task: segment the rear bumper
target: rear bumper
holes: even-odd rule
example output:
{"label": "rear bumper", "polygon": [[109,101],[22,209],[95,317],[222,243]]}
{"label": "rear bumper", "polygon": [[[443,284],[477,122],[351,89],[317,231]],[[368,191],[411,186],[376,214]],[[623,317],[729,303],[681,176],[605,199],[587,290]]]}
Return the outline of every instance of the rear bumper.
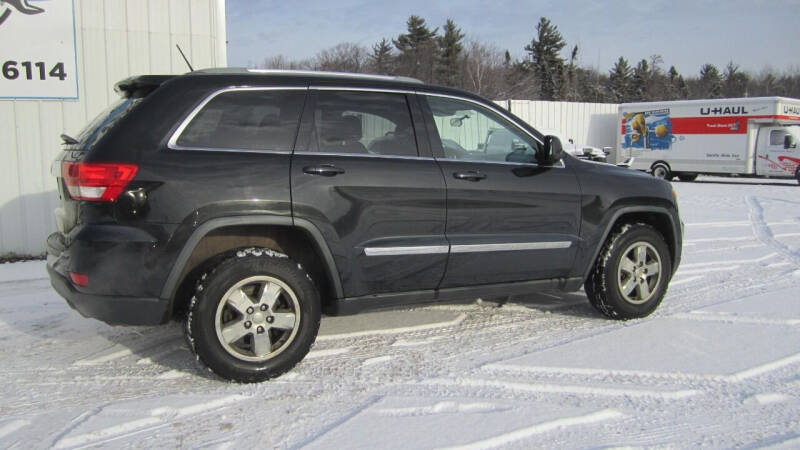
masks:
{"label": "rear bumper", "polygon": [[[171,305],[169,299],[160,299],[157,293],[161,287],[159,271],[147,269],[159,265],[149,262],[153,254],[152,237],[138,230],[122,226],[86,226],[77,230],[68,245],[65,236],[57,232],[50,235],[47,240],[47,268],[52,287],[65,299],[70,306],[84,316],[97,319],[112,325],[153,325],[167,322],[171,316]],[[77,286],[70,280],[69,272],[86,273],[91,281],[88,286]]]}
{"label": "rear bumper", "polygon": [[144,298],[117,296],[95,295],[78,292],[64,274],[60,274],[54,267],[51,260],[52,256],[48,258],[47,268],[52,287],[65,299],[70,306],[85,317],[94,318],[112,325],[152,325],[165,323],[168,319],[169,302],[156,298]]}

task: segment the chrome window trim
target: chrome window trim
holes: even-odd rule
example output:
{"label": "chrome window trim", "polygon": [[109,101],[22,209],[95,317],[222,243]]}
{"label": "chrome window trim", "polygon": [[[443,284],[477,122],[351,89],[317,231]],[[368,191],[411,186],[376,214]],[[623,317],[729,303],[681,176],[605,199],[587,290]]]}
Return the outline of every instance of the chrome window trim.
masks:
{"label": "chrome window trim", "polygon": [[212,92],[185,117],[179,126],[173,133],[167,143],[167,147],[172,150],[206,151],[225,152],[262,153],[285,154],[291,154],[293,150],[255,149],[221,148],[215,147],[194,147],[177,145],[177,142],[183,132],[189,124],[209,102],[219,95],[229,92],[246,91],[271,91],[284,90],[289,91],[308,90],[308,86],[279,86],[263,87],[241,86],[229,86]]}
{"label": "chrome window trim", "polygon": [[319,152],[303,150],[304,151],[296,151],[293,153],[297,155],[310,156],[316,155],[323,156],[359,157],[391,159],[418,160],[434,161],[434,158],[430,157],[414,156],[392,155],[385,155],[369,153],[358,153],[336,152]]}
{"label": "chrome window trim", "polygon": [[473,244],[422,246],[371,247],[365,247],[364,252],[366,256],[388,256],[411,255],[437,254],[448,253],[456,254],[461,253],[537,250],[562,249],[571,247],[572,242],[568,241],[553,241],[551,242],[530,242],[508,243],[486,244]]}
{"label": "chrome window trim", "polygon": [[[194,147],[177,145],[177,142],[184,130],[206,105],[217,96],[229,92],[241,91],[310,90],[374,92],[443,97],[466,102],[474,104],[490,110],[498,114],[511,123],[522,132],[541,144],[544,143],[516,123],[513,119],[503,112],[494,110],[482,102],[465,97],[453,95],[405,89],[360,87],[350,86],[326,86],[313,85],[309,86],[231,86],[219,89],[211,93],[184,118],[178,128],[173,132],[166,146],[171,150],[225,152],[287,154],[293,154],[291,150],[225,148],[219,147]],[[386,158],[420,160],[429,160],[510,165],[540,167],[537,163],[530,163],[442,158],[436,158],[416,156],[384,155],[326,152],[295,151],[294,153],[305,155],[340,156],[363,156],[379,158]],[[562,158],[559,165],[546,166],[542,167],[564,168],[565,164]]]}
{"label": "chrome window trim", "polygon": [[485,160],[471,159],[464,159],[448,158],[433,158],[438,162],[474,163],[475,164],[480,163],[487,164],[508,165],[532,167],[555,168],[565,168],[564,160],[560,161],[561,165],[541,166],[537,163],[533,162],[529,163],[522,162],[500,161]]}

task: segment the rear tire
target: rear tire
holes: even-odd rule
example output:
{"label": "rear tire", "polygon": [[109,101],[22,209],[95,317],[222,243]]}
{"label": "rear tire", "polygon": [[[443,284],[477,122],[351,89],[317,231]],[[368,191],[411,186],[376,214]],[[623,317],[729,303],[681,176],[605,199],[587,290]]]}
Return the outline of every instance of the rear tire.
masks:
{"label": "rear tire", "polygon": [[668,247],[660,233],[647,223],[623,224],[606,241],[584,286],[591,305],[597,310],[609,318],[623,320],[646,317],[658,307],[664,297],[671,274],[671,261]]}
{"label": "rear tire", "polygon": [[190,305],[185,328],[186,337],[191,349],[204,364],[221,377],[240,382],[257,382],[276,377],[291,369],[307,354],[316,338],[321,316],[319,295],[313,282],[301,267],[283,254],[264,248],[240,249],[233,255],[223,260],[210,272],[202,276]]}
{"label": "rear tire", "polygon": [[666,163],[660,162],[654,164],[651,168],[652,175],[656,178],[663,179],[668,181],[672,180],[673,176],[669,166]]}
{"label": "rear tire", "polygon": [[680,173],[682,174],[678,174],[678,178],[682,181],[685,182],[691,182],[696,180],[698,176],[698,174],[690,173]]}

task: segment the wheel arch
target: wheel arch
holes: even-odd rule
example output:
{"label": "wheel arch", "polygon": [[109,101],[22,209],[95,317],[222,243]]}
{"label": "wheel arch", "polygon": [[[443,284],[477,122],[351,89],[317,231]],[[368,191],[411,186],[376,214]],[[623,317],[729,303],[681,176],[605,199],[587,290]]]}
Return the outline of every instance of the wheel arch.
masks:
{"label": "wheel arch", "polygon": [[583,281],[587,279],[604,244],[614,230],[619,226],[626,223],[635,223],[639,222],[649,224],[662,234],[669,249],[672,266],[672,274],[676,271],[679,263],[681,242],[680,229],[673,216],[666,208],[654,206],[632,206],[621,208],[615,212],[607,222],[601,238],[596,245],[588,264],[583,273]]}
{"label": "wheel arch", "polygon": [[186,284],[191,280],[194,271],[204,271],[215,262],[217,258],[238,248],[247,247],[266,247],[286,254],[303,266],[318,285],[323,302],[330,301],[343,297],[343,292],[338,271],[331,252],[318,229],[310,221],[284,216],[237,216],[212,219],[203,223],[194,230],[179,253],[171,269],[159,296],[170,302],[170,315],[180,309],[183,297],[192,293],[184,290],[192,288]]}

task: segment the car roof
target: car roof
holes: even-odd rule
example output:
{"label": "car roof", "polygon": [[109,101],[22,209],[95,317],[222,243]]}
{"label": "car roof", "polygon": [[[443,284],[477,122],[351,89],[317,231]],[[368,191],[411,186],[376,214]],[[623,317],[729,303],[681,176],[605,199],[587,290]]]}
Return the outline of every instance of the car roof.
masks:
{"label": "car roof", "polygon": [[303,83],[313,84],[321,86],[349,86],[356,87],[406,90],[449,94],[492,103],[487,99],[463,90],[428,84],[415,78],[400,76],[323,71],[263,69],[233,68],[209,68],[189,72],[176,78],[192,78],[196,77],[219,78],[219,84],[235,82],[249,82],[261,84],[276,83],[282,84]]}

